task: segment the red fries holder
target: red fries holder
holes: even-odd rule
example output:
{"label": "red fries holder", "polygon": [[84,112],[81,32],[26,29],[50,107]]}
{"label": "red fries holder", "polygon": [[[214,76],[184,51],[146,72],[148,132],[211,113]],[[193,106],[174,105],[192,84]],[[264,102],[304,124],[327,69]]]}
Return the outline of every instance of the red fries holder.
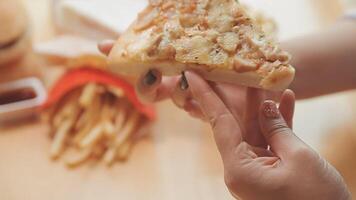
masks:
{"label": "red fries holder", "polygon": [[49,93],[47,101],[44,103],[43,108],[45,109],[50,107],[55,104],[59,101],[67,94],[73,90],[85,85],[89,83],[96,83],[109,86],[116,87],[123,90],[126,97],[135,108],[142,114],[147,117],[148,120],[153,121],[156,117],[156,115],[154,107],[150,105],[146,105],[140,102],[136,94],[133,86],[122,78],[102,70],[88,67],[83,67],[79,68],[68,71],[65,75],[60,78],[52,89]]}

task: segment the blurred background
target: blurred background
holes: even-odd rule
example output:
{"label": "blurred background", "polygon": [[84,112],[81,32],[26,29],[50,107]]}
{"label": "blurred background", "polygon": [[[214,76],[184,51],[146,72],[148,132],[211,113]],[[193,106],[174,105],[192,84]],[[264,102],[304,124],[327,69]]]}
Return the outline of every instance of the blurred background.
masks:
{"label": "blurred background", "polygon": [[[3,30],[5,26],[0,27],[0,43],[7,38],[15,38],[18,43],[15,48],[0,49],[0,149],[0,198],[5,200],[40,199],[96,199],[100,198],[111,199],[165,199],[169,200],[182,199],[232,199],[224,186],[221,163],[208,126],[179,110],[169,101],[157,104],[157,118],[152,127],[150,136],[138,142],[127,161],[108,168],[103,165],[87,165],[73,170],[50,159],[49,154],[51,142],[49,135],[51,128],[38,109],[48,96],[48,92],[59,78],[76,62],[95,62],[103,58],[96,48],[97,42],[106,39],[116,39],[135,18],[137,14],[147,4],[144,0],[19,0],[0,0],[0,21],[11,25],[11,31]],[[341,171],[352,191],[356,194],[356,155],[356,93],[351,91],[298,102],[295,123],[295,131],[300,137],[324,156]],[[331,25],[341,18],[346,10],[356,7],[356,0],[241,0],[241,2],[275,20],[278,27],[278,37],[281,41],[321,30]],[[1,95],[7,88],[15,88],[17,92],[22,91],[20,96],[14,95],[17,100],[35,99],[27,108],[21,105],[15,109],[2,106],[10,103],[1,99]],[[36,81],[20,83],[15,80],[34,77]],[[2,21],[2,12],[11,15],[11,10],[17,14]],[[24,90],[32,86],[30,92]]]}

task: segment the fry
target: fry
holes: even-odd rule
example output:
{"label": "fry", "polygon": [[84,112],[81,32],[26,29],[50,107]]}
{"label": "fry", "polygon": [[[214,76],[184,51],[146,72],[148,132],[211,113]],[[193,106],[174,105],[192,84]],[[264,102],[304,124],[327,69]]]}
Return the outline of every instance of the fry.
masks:
{"label": "fry", "polygon": [[[104,161],[107,165],[111,165],[114,161],[123,145],[133,132],[137,126],[137,122],[138,123],[140,118],[140,114],[136,112],[133,112],[130,117],[127,121],[126,125],[124,127],[120,127],[123,129],[121,130],[119,130],[118,134],[115,139],[114,143],[108,150],[104,156]],[[124,151],[121,153],[121,157],[125,157],[124,155],[126,151]]]}
{"label": "fry", "polygon": [[90,106],[90,104],[92,101],[97,91],[97,85],[95,83],[91,83],[85,86],[79,99],[79,103],[82,107],[86,108]]}
{"label": "fry", "polygon": [[[66,104],[70,101],[74,102],[78,102],[76,98],[79,94],[77,90],[74,91],[72,91],[72,93],[68,95],[63,98],[54,106],[52,108],[50,111],[51,118],[50,119],[50,124],[53,126],[55,126],[55,121],[57,121],[57,125],[64,119],[65,115],[65,113],[68,113],[67,109],[63,109],[67,106],[71,106]],[[60,117],[60,119],[55,120],[56,117]]]}
{"label": "fry", "polygon": [[115,143],[116,146],[118,147],[124,143],[129,137],[133,132],[135,128],[136,128],[138,124],[140,119],[140,115],[137,111],[133,112],[127,121],[122,131],[117,137]]}
{"label": "fry", "polygon": [[89,122],[85,125],[85,126],[81,128],[79,132],[77,132],[72,140],[74,144],[75,144],[79,147],[80,146],[80,142],[82,141],[84,137],[88,135],[91,130],[93,130],[93,129],[95,125]]}
{"label": "fry", "polygon": [[[117,105],[118,111],[115,121],[115,133],[119,133],[123,128],[124,123],[127,115],[127,106],[126,102],[121,101],[117,101]],[[112,165],[115,160],[117,153],[117,146],[116,141],[117,135],[114,139],[113,137],[113,141],[109,148],[106,152],[104,156],[104,162],[108,165]]]}
{"label": "fry", "polygon": [[62,99],[53,109],[50,117],[50,121],[52,129],[55,134],[50,153],[52,159],[57,159],[65,150],[70,157],[65,157],[65,164],[69,167],[76,167],[91,158],[97,160],[102,159],[107,165],[111,165],[117,160],[126,160],[129,154],[134,141],[132,139],[132,134],[138,130],[138,126],[141,121],[141,114],[135,110],[131,104],[124,96],[123,90],[110,86],[104,86],[93,83],[92,82],[79,90],[71,92],[67,97]]}
{"label": "fry", "polygon": [[58,108],[57,110],[57,107],[59,106],[53,106],[49,108],[48,109],[48,110],[46,114],[45,114],[43,119],[44,119],[49,122],[50,126],[53,127],[54,125],[54,119],[56,116]]}
{"label": "fry", "polygon": [[128,106],[126,102],[120,101],[119,103],[118,101],[116,108],[117,106],[117,114],[115,120],[115,126],[116,132],[117,132],[122,129],[123,126],[126,118],[128,114],[127,115],[128,107]]}
{"label": "fry", "polygon": [[65,119],[66,118],[68,118],[68,115],[72,114],[68,111],[71,110],[75,107],[75,103],[77,102],[66,102],[66,104],[64,104],[63,108],[60,110],[58,114],[57,113],[53,120],[53,126],[56,128],[58,128]]}
{"label": "fry", "polygon": [[121,89],[116,87],[110,86],[105,87],[107,88],[109,92],[116,96],[118,98],[122,98],[124,95],[124,91]]}
{"label": "fry", "polygon": [[128,157],[130,153],[132,145],[132,142],[129,141],[125,143],[117,150],[117,155],[118,159],[123,160],[127,160]]}
{"label": "fry", "polygon": [[113,146],[109,149],[108,149],[104,155],[104,158],[103,159],[105,163],[109,166],[112,165],[117,154],[117,148],[116,150],[115,146]]}
{"label": "fry", "polygon": [[104,144],[98,144],[94,146],[92,146],[92,148],[93,156],[97,158],[98,159],[100,159],[103,155],[105,153],[106,149]]}
{"label": "fry", "polygon": [[82,115],[79,119],[76,125],[76,129],[80,127],[82,127],[80,131],[76,135],[74,138],[74,143],[80,143],[80,142],[90,131],[95,125],[95,124],[99,119],[100,115],[97,114],[100,113],[101,107],[101,101],[99,96],[98,96],[94,98],[92,104],[89,108],[85,109]]}
{"label": "fry", "polygon": [[88,149],[84,149],[79,152],[79,154],[75,155],[74,155],[66,160],[65,162],[67,166],[73,168],[73,167],[77,167],[79,165],[83,163],[90,157],[92,152],[91,149],[87,148]]}
{"label": "fry", "polygon": [[58,112],[54,118],[53,121],[53,126],[56,128],[58,128],[62,121],[63,121],[67,118],[74,118],[78,117],[76,116],[79,112],[80,108],[78,107],[78,103],[77,99],[80,93],[76,92],[75,93],[66,98],[63,99],[64,103],[63,103],[61,108],[58,108]]}
{"label": "fry", "polygon": [[87,113],[88,113],[87,110],[88,109],[83,109],[83,110],[79,117],[78,118],[78,119],[75,125],[75,130],[79,130],[85,126],[87,121],[89,117]]}
{"label": "fry", "polygon": [[54,140],[51,147],[50,151],[50,155],[52,159],[55,159],[59,157],[61,152],[62,152],[66,138],[69,133],[70,130],[73,123],[73,121],[69,119],[65,120],[58,129],[55,135],[54,136]]}
{"label": "fry", "polygon": [[113,106],[111,102],[111,100],[109,96],[105,95],[103,98],[102,103],[101,116],[101,120],[104,121],[112,121],[114,114],[113,110],[114,110],[112,106]]}
{"label": "fry", "polygon": [[102,111],[101,120],[105,123],[103,123],[105,135],[111,139],[115,134],[116,126],[115,128],[114,122],[114,118],[117,113],[117,110],[120,110],[120,108],[121,107],[117,106],[117,99],[116,97],[106,96],[105,100],[104,98],[104,103]]}
{"label": "fry", "polygon": [[106,136],[110,138],[112,138],[115,134],[115,127],[113,123],[108,121],[103,124],[104,128],[103,127]]}
{"label": "fry", "polygon": [[103,135],[104,131],[103,130],[103,126],[102,124],[98,124],[98,125],[94,127],[94,129],[89,132],[87,136],[83,138],[83,139],[80,143],[80,147],[83,148],[89,147],[94,145]]}

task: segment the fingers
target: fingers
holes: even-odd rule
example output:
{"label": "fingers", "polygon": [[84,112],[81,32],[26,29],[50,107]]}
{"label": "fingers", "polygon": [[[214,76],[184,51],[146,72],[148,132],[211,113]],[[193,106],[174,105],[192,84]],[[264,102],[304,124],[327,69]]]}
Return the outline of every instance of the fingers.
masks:
{"label": "fingers", "polygon": [[235,149],[242,141],[242,132],[240,127],[233,116],[221,100],[208,84],[207,82],[193,72],[187,71],[186,73],[186,77],[188,81],[192,96],[197,102],[199,104],[202,111],[205,115],[209,121],[213,129],[216,142],[220,152],[221,152],[223,159]]}
{"label": "fingers", "polygon": [[244,139],[245,141],[253,146],[257,146],[259,147],[266,148],[267,146],[265,139],[260,130],[259,123],[259,112],[260,106],[262,103],[264,99],[264,92],[259,89],[252,88],[248,88],[247,90],[246,97],[246,109],[244,114],[244,118],[245,130]]}
{"label": "fingers", "polygon": [[241,117],[245,108],[244,105],[245,105],[246,91],[246,87],[238,86],[229,84],[221,83],[211,83],[208,85],[210,85],[219,97],[224,103],[237,120],[240,120]]}
{"label": "fingers", "polygon": [[[273,152],[278,156],[282,158],[287,158],[288,153],[295,150],[295,149],[300,147],[301,142],[294,134],[284,119],[282,115],[277,107],[276,103],[272,101],[265,101],[262,105],[260,109],[260,125],[261,129],[266,141],[270,145]],[[293,105],[294,108],[294,101],[292,106],[291,104],[289,108],[287,105],[282,105],[287,107],[282,109],[291,110]]]}
{"label": "fingers", "polygon": [[180,108],[183,109],[192,116],[192,117],[197,118],[204,120],[204,115],[201,110],[199,105],[192,97],[190,90],[188,90],[189,86],[186,79],[185,75],[183,73],[174,90],[171,96],[172,101]]}
{"label": "fingers", "polygon": [[279,109],[288,126],[292,129],[293,129],[293,121],[295,106],[295,96],[294,92],[290,90],[286,90],[283,94],[281,98],[280,105]]}
{"label": "fingers", "polygon": [[162,77],[161,73],[159,71],[155,70],[149,70],[148,72],[140,77],[137,84],[136,85],[136,90],[140,99],[144,102],[154,102],[163,100],[170,97],[173,91],[175,86],[179,80],[179,77]]}
{"label": "fingers", "polygon": [[108,55],[113,47],[114,43],[114,41],[112,40],[106,40],[104,41],[103,41],[98,44],[98,48],[100,52],[106,55]]}
{"label": "fingers", "polygon": [[173,102],[180,108],[184,109],[184,108],[191,98],[191,93],[189,89],[188,91],[188,84],[186,78],[184,74],[183,73],[180,77],[179,81],[176,84],[174,88],[174,90],[171,96]]}
{"label": "fingers", "polygon": [[163,77],[159,71],[155,70],[151,70],[144,75],[140,77],[138,82],[136,85],[136,89],[140,100],[147,103],[160,101],[169,98],[180,108],[185,110],[187,112],[192,116],[197,118],[204,119],[204,115],[202,113],[198,103],[192,99],[190,90],[188,90],[188,86],[186,80],[182,82],[182,76],[168,77]]}
{"label": "fingers", "polygon": [[203,114],[199,105],[194,99],[191,99],[187,101],[184,107],[184,110],[189,113],[192,117],[200,119],[204,121],[206,120],[204,114],[204,112]]}

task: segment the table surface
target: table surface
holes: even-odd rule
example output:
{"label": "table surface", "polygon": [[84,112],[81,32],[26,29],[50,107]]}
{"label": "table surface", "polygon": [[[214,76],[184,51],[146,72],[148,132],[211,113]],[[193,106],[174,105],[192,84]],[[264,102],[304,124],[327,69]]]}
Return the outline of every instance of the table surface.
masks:
{"label": "table surface", "polygon": [[[48,127],[44,122],[36,121],[22,125],[0,128],[0,198],[5,200],[44,199],[61,200],[84,199],[88,200],[101,199],[118,199],[133,200],[137,199],[154,200],[158,199],[173,200],[190,199],[194,200],[201,199],[232,199],[223,182],[223,171],[220,159],[209,128],[201,122],[191,118],[168,102],[158,103],[158,111],[159,117],[153,129],[150,137],[139,142],[134,149],[128,163],[116,164],[111,169],[101,164],[91,164],[72,170],[66,168],[60,161],[52,162],[48,156],[50,141],[48,134]],[[348,95],[337,95],[299,103],[296,122],[296,133],[302,133],[301,137],[313,146],[318,147],[324,125],[335,121],[334,117],[325,115],[325,108],[330,109],[329,113],[339,110],[335,115],[342,119],[347,117],[349,109]],[[281,26],[283,39],[320,29],[319,20],[309,20],[315,18],[310,1],[304,0],[276,0],[272,3],[263,3],[259,0],[250,0],[249,3],[265,9],[275,17]],[[49,16],[49,9],[50,5],[48,0],[23,0],[28,9],[33,22],[35,42],[50,39],[54,34]],[[288,21],[297,24],[303,24],[306,29],[288,28]],[[334,101],[340,102],[339,109],[330,107]],[[297,15],[299,11],[306,9],[306,14],[301,17]],[[283,6],[289,7],[280,12],[274,12]],[[286,12],[296,13],[295,18],[293,14],[283,17]],[[313,109],[314,113],[305,113],[306,109]],[[290,8],[287,4],[294,5]]]}

